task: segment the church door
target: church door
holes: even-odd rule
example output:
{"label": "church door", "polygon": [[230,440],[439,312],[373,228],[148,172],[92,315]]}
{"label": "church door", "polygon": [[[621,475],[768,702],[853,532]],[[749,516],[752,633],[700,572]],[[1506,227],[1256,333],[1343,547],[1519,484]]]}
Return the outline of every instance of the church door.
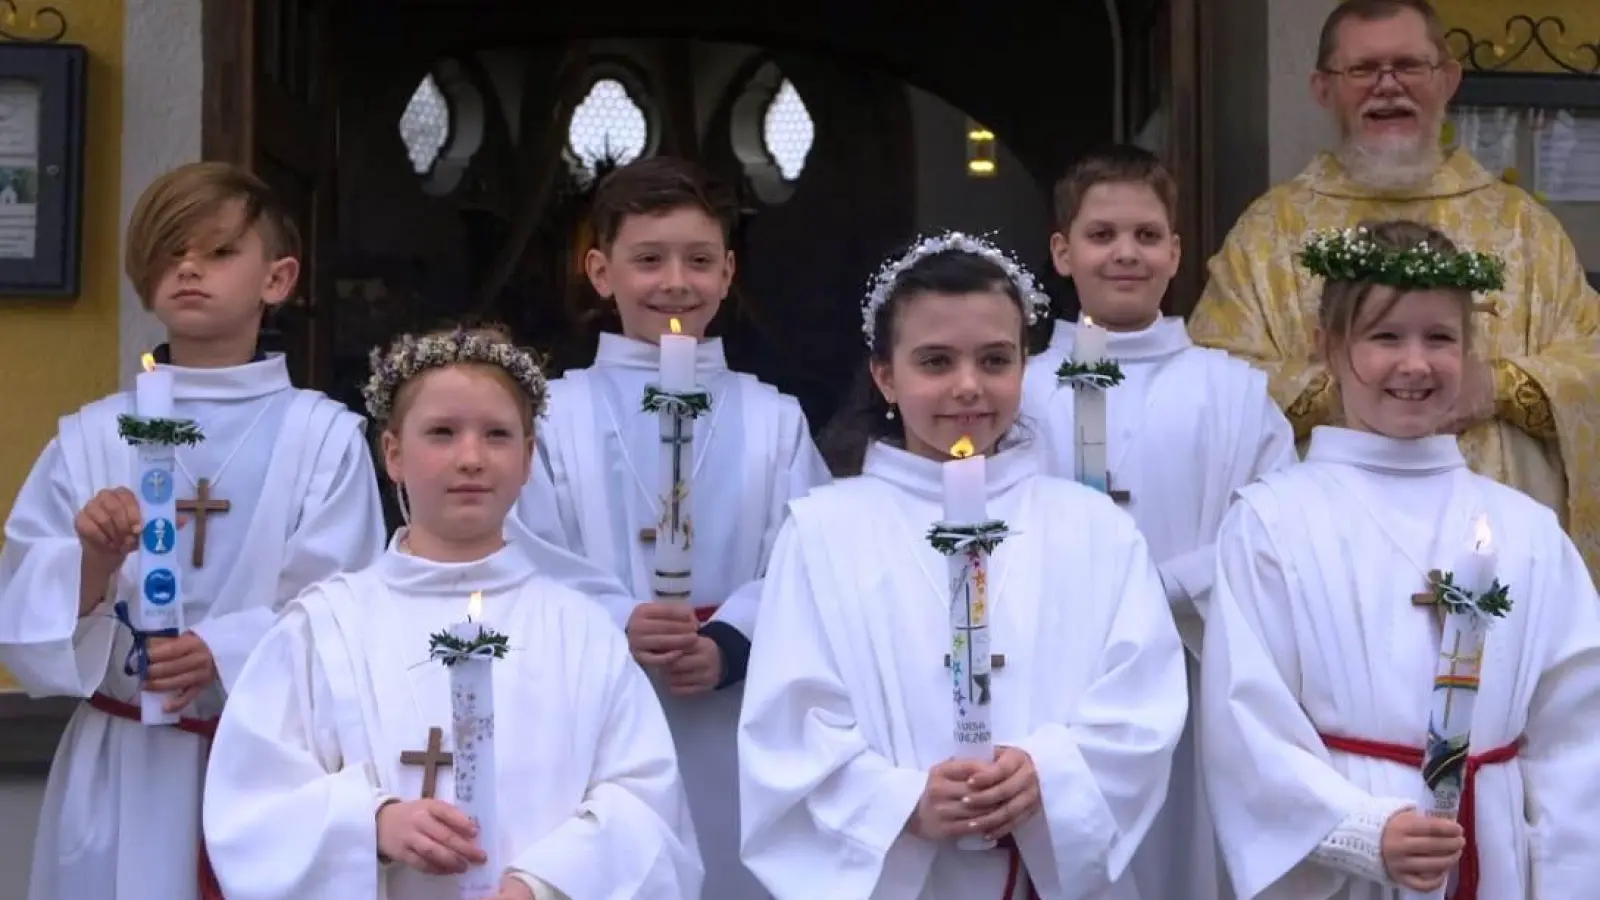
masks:
{"label": "church door", "polygon": [[285,351],[294,382],[301,386],[315,386],[327,378],[332,342],[327,261],[334,228],[337,127],[328,0],[203,0],[204,64],[203,154],[206,159],[233,161],[247,166],[277,190],[301,229],[303,251],[300,282],[292,300],[269,317],[262,334],[263,349]]}

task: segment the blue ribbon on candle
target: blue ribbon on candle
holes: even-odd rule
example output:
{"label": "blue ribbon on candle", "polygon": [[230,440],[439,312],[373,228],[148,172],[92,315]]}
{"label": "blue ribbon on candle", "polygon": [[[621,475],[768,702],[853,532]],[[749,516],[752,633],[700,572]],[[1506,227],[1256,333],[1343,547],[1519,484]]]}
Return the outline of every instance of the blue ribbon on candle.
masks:
{"label": "blue ribbon on candle", "polygon": [[113,607],[116,619],[131,632],[133,642],[125,661],[124,670],[127,675],[144,679],[149,668],[148,639],[154,637],[166,637],[175,638],[179,636],[178,629],[141,630],[133,625],[127,601],[117,601]]}

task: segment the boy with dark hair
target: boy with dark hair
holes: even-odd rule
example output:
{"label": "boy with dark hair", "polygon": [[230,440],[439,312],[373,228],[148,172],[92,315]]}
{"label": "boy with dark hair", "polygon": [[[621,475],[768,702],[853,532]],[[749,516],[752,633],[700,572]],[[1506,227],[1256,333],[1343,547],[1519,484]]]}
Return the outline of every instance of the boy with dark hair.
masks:
{"label": "boy with dark hair", "polygon": [[[829,478],[797,401],[752,377],[728,369],[721,341],[704,335],[728,293],[736,263],[728,243],[737,209],[732,197],[693,163],[659,156],[631,163],[610,173],[597,188],[592,218],[597,243],[584,258],[588,277],[600,297],[615,304],[622,333],[602,333],[593,367],[571,371],[552,384],[548,419],[538,433],[537,465],[517,511],[528,529],[610,571],[629,593],[606,601],[639,663],[652,674],[668,714],[706,868],[705,897],[729,900],[765,897],[765,892],[740,862],[736,730],[761,578],[788,501]],[[692,456],[683,460],[683,521],[692,523],[693,540],[679,547],[686,554],[685,596],[667,596],[658,589],[658,544],[666,544],[659,475],[662,441],[658,412],[644,412],[649,390],[663,381],[663,336],[685,335],[695,339],[682,361],[708,406],[691,420]]]}

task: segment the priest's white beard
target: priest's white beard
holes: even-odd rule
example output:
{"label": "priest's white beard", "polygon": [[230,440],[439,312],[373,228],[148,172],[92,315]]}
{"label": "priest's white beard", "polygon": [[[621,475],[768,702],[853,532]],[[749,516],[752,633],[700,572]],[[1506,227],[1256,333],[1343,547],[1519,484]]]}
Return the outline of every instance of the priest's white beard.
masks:
{"label": "priest's white beard", "polygon": [[1371,190],[1384,191],[1418,187],[1429,182],[1442,164],[1443,156],[1437,139],[1427,137],[1438,133],[1436,128],[1424,127],[1417,136],[1385,135],[1370,138],[1346,137],[1337,152],[1337,156],[1349,179]]}

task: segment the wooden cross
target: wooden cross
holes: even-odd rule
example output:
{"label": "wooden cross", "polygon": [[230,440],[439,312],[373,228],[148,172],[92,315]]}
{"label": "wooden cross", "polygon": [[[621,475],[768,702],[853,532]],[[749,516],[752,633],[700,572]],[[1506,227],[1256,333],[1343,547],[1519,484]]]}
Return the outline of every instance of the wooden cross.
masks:
{"label": "wooden cross", "polygon": [[1437,598],[1433,590],[1443,581],[1443,573],[1436,569],[1430,571],[1427,577],[1428,587],[1425,591],[1412,595],[1411,599],[1413,606],[1428,607],[1437,605]]}
{"label": "wooden cross", "polygon": [[433,798],[436,792],[438,771],[440,767],[451,767],[453,763],[453,754],[442,751],[443,732],[441,728],[433,727],[429,729],[427,751],[402,751],[400,758],[402,765],[415,765],[424,767],[424,772],[421,798]]}
{"label": "wooden cross", "polygon": [[641,542],[649,544],[654,543],[656,536],[656,530],[653,528],[645,528],[640,530],[639,535]]}
{"label": "wooden cross", "polygon": [[203,568],[208,519],[210,515],[230,512],[231,504],[228,500],[212,500],[210,493],[210,479],[200,478],[196,485],[196,498],[189,500],[180,500],[176,507],[178,512],[192,515],[195,524],[194,543],[192,561],[195,568]]}
{"label": "wooden cross", "polygon": [[[991,669],[1004,669],[1006,662],[1004,654],[991,654]],[[946,654],[944,658],[944,666],[949,669],[950,663],[950,655]]]}

